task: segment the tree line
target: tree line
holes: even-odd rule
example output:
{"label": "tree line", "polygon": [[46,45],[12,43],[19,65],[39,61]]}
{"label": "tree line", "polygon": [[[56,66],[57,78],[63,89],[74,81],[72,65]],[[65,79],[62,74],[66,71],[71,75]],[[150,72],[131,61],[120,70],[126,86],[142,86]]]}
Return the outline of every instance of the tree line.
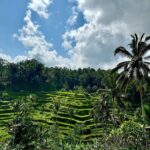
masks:
{"label": "tree line", "polygon": [[110,70],[106,71],[101,69],[96,70],[92,68],[88,68],[73,70],[67,68],[63,68],[53,67],[49,68],[45,66],[41,63],[34,59],[30,60],[26,60],[15,64],[16,63],[12,63],[5,61],[7,60],[0,59],[0,91],[4,90],[23,91],[31,91],[44,90],[42,91],[49,90],[58,90],[62,89],[67,90],[73,90],[78,88],[87,90],[89,92],[94,92],[98,90],[100,88],[105,88],[109,86],[109,82]]}

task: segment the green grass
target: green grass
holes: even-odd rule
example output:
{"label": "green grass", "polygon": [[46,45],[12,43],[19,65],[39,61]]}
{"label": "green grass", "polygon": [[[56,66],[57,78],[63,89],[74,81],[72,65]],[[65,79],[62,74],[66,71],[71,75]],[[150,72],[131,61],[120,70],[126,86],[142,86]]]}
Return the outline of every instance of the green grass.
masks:
{"label": "green grass", "polygon": [[[93,96],[81,93],[67,92],[57,91],[59,92],[53,92],[45,93],[47,92],[35,93],[31,93],[36,95],[37,95],[37,99],[35,107],[35,110],[32,115],[34,121],[40,124],[51,125],[56,122],[59,126],[60,132],[63,135],[69,135],[72,131],[75,126],[76,125],[80,126],[81,137],[83,140],[87,140],[92,139],[95,137],[103,135],[102,134],[102,128],[100,128],[96,129],[96,125],[90,115],[90,112],[92,108],[94,103],[98,98],[98,96]],[[29,95],[30,93],[26,92],[10,92],[12,93],[8,93],[9,99],[10,100],[6,100],[0,101],[0,141],[4,141],[5,139],[9,137],[9,135],[7,132],[6,126],[14,117],[12,106],[13,101],[18,98],[20,97]],[[59,104],[59,109],[57,113],[57,116],[53,109],[55,104]]]}

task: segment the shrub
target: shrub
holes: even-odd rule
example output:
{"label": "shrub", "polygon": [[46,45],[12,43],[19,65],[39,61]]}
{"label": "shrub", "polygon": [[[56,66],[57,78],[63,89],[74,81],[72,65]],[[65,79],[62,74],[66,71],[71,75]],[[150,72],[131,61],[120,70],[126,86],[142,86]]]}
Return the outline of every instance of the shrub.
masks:
{"label": "shrub", "polygon": [[136,122],[132,121],[126,121],[119,127],[121,128],[116,129],[111,131],[111,133],[107,139],[107,144],[111,146],[110,147],[129,149],[135,150],[140,149],[144,150],[148,150],[148,149],[150,146],[149,140],[149,136],[144,127],[144,126]]}
{"label": "shrub", "polygon": [[14,102],[14,111],[16,116],[13,121],[9,124],[9,132],[11,136],[11,137],[8,141],[6,145],[6,149],[16,149],[27,150],[25,149],[31,150],[35,148],[35,143],[37,140],[38,135],[37,134],[37,125],[35,125],[31,118],[31,113],[33,109],[32,110],[33,101],[33,97],[31,96],[30,96],[20,99],[17,100],[15,104]]}

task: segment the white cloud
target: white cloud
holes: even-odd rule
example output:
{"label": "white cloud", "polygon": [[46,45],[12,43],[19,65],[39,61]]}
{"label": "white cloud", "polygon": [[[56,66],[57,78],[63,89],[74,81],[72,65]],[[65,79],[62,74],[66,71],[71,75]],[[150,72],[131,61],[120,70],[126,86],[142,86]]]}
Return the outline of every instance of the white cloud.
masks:
{"label": "white cloud", "polygon": [[50,43],[46,42],[45,37],[38,29],[39,27],[39,25],[32,22],[31,18],[31,14],[32,14],[30,10],[28,10],[24,19],[25,23],[26,24],[22,27],[23,28],[19,30],[19,35],[15,34],[14,33],[14,37],[16,37],[24,46],[29,47],[40,47],[44,46],[48,49],[52,47],[53,45]]}
{"label": "white cloud", "polygon": [[[68,66],[69,62],[69,59],[63,57],[58,55],[58,53],[54,50],[53,49],[53,44],[50,43],[46,41],[45,37],[39,30],[39,25],[32,22],[31,18],[32,14],[33,13],[29,10],[28,10],[24,19],[25,23],[25,25],[19,30],[19,34],[15,34],[14,37],[15,37],[26,47],[30,48],[29,52],[28,50],[28,54],[26,57],[27,58],[31,59],[33,58],[38,60],[48,66],[60,66],[64,67]],[[23,55],[23,57],[22,57],[20,56],[17,60],[26,58]]]}
{"label": "white cloud", "polygon": [[13,60],[9,55],[5,54],[2,52],[0,52],[0,58],[4,58],[2,59],[6,60],[10,62],[13,62]]}
{"label": "white cloud", "polygon": [[[109,0],[105,1],[101,0],[94,0],[90,1],[82,0],[77,0],[79,5],[79,7],[83,12],[87,20],[91,22],[92,21],[96,21],[96,17],[97,19],[97,23],[101,23],[107,25],[118,22],[122,22],[126,23],[129,28],[129,32],[149,32],[148,23],[150,22],[150,18],[148,17],[150,12],[149,7],[149,0],[142,0],[144,1],[138,0],[123,0],[125,1],[115,0],[116,1]],[[99,13],[99,17],[97,17],[98,15]]]}
{"label": "white cloud", "polygon": [[36,12],[40,16],[44,18],[48,18],[48,7],[52,4],[52,0],[31,0],[28,5],[28,8],[24,19],[25,23],[18,33],[14,35],[23,45],[29,49],[26,56],[18,56],[14,59],[0,52],[0,56],[2,56],[8,60],[17,62],[21,60],[34,58],[38,60],[48,66],[63,66],[73,68],[93,67],[96,68],[100,67],[106,69],[114,67],[116,63],[123,59],[119,57],[115,58],[113,55],[115,48],[121,45],[126,47],[130,39],[129,40],[129,35],[135,32],[139,34],[144,32],[150,35],[150,27],[149,29],[150,19],[149,15],[150,13],[149,4],[149,0],[123,0],[125,1],[117,0],[106,0],[108,1],[100,0],[67,0],[74,3],[76,1],[78,5],[73,7],[71,15],[67,22],[71,26],[76,23],[79,11],[82,12],[86,23],[80,27],[76,29],[67,29],[63,36],[63,42],[62,44],[65,49],[69,57],[65,58],[57,53],[57,51],[53,49],[53,44],[47,41],[45,37],[41,31],[39,31],[39,25],[32,20],[32,11]]}
{"label": "white cloud", "polygon": [[28,6],[29,9],[36,12],[39,16],[46,18],[48,18],[49,14],[48,16],[49,12],[48,14],[48,8],[51,3],[52,5],[53,0],[31,0],[31,1]]}
{"label": "white cloud", "polygon": [[0,58],[1,58],[8,61],[9,62],[16,63],[30,58],[26,57],[28,56],[19,55],[14,58],[13,58],[9,55],[6,54],[2,52],[0,52]]}
{"label": "white cloud", "polygon": [[18,62],[28,59],[27,56],[19,55],[14,58],[13,58],[9,55],[4,53],[4,50],[2,49],[0,49],[0,58],[1,58],[8,61],[9,62],[17,63]]}
{"label": "white cloud", "polygon": [[28,53],[27,51],[27,56],[18,56],[13,60],[16,62],[27,59],[36,59],[41,62],[47,66],[54,66],[67,67],[71,67],[71,63],[69,59],[68,58],[64,58],[58,54],[56,50],[53,50],[53,44],[49,42],[46,41],[45,37],[42,32],[39,31],[39,26],[38,24],[33,22],[32,19],[32,11],[36,11],[39,15],[45,18],[49,17],[48,16],[47,7],[53,2],[49,0],[38,0],[40,1],[35,0],[31,0],[31,1],[28,6],[28,11],[27,9],[26,15],[24,19],[25,23],[23,27],[20,29],[18,34],[14,34],[14,37],[18,39],[25,47],[29,48]]}
{"label": "white cloud", "polygon": [[[90,66],[95,68],[99,67],[103,67],[105,63],[111,64],[112,61],[114,61],[113,52],[118,42],[124,44],[124,41],[126,41],[122,34],[114,34],[113,26],[110,28],[106,28],[101,25],[96,26],[91,23],[87,24],[83,25],[85,26],[78,28],[77,30],[67,31],[63,37],[64,39],[64,45],[62,46],[67,46],[64,48],[69,48],[68,51],[68,53],[73,61],[75,68],[82,67],[86,67]],[[75,47],[74,45],[73,47],[74,42],[72,41],[76,41]]]}
{"label": "white cloud", "polygon": [[89,66],[97,68],[97,67],[106,68],[110,65],[110,67],[114,66],[115,62],[119,62],[120,58],[114,58],[113,53],[116,47],[121,46],[119,45],[127,46],[129,40],[129,35],[135,32],[139,34],[144,32],[149,34],[150,30],[149,26],[150,20],[149,14],[150,14],[149,4],[149,0],[126,0],[122,1],[118,0],[114,1],[110,0],[105,1],[101,0],[94,0],[90,1],[84,0],[77,0],[78,4],[78,9],[82,12],[87,23],[77,29],[75,29],[68,31],[63,35],[64,43],[62,44],[68,51],[75,67],[87,67]]}
{"label": "white cloud", "polygon": [[56,50],[53,50],[53,44],[49,42],[46,41],[45,37],[42,32],[39,31],[39,25],[36,23],[32,21],[32,11],[34,11],[40,16],[46,18],[48,17],[48,9],[47,11],[48,6],[52,3],[52,0],[31,0],[31,1],[28,6],[28,7],[24,20],[25,23],[22,28],[18,30],[18,33],[13,35],[16,39],[22,43],[25,47],[29,49],[26,56],[16,56],[14,59],[9,56],[2,53],[0,53],[0,56],[5,59],[11,62],[18,62],[27,59],[36,59],[43,63],[47,66],[51,66],[70,67],[71,69],[72,65],[71,60],[67,58],[65,58],[59,55]]}
{"label": "white cloud", "polygon": [[14,64],[15,63],[19,63],[17,62],[23,61],[29,59],[27,56],[19,55],[17,56],[13,59]]}
{"label": "white cloud", "polygon": [[76,23],[78,15],[78,12],[77,7],[72,7],[72,14],[67,21],[67,24],[71,26],[72,26]]}

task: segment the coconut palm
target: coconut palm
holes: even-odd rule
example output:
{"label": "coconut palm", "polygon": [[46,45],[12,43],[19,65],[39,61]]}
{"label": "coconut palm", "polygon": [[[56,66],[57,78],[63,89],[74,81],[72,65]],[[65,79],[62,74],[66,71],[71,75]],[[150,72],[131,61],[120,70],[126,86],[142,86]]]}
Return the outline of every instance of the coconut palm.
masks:
{"label": "coconut palm", "polygon": [[119,63],[113,70],[113,72],[119,71],[119,73],[116,79],[116,81],[117,85],[121,85],[122,88],[127,87],[128,84],[132,81],[136,82],[136,86],[137,84],[139,89],[141,102],[142,112],[142,117],[143,115],[143,102],[142,98],[144,90],[143,84],[143,80],[144,82],[145,78],[148,78],[150,70],[149,66],[150,64],[149,59],[150,61],[150,55],[148,55],[148,53],[150,50],[150,44],[147,42],[150,41],[150,36],[148,36],[144,38],[144,34],[139,38],[136,33],[135,35],[131,35],[132,39],[131,43],[129,45],[131,49],[131,51],[129,51],[125,48],[123,47],[119,47],[115,50],[114,55],[120,54],[126,57],[127,59],[128,60]]}

